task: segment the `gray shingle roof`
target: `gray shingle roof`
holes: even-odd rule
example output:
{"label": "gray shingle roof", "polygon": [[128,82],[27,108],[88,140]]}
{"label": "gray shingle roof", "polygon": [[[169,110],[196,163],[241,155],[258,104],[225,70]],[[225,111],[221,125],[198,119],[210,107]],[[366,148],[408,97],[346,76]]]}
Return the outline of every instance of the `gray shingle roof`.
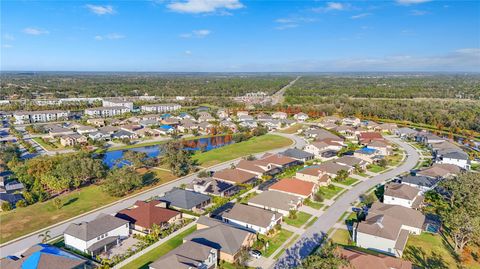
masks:
{"label": "gray shingle roof", "polygon": [[428,187],[430,188],[434,186],[439,182],[437,181],[439,180],[424,176],[417,176],[407,175],[409,176],[402,177],[401,180],[403,182],[419,186]]}
{"label": "gray shingle roof", "polygon": [[296,159],[304,159],[313,158],[314,156],[315,155],[296,148],[290,148],[281,153],[282,155]]}
{"label": "gray shingle roof", "polygon": [[123,225],[127,225],[129,222],[125,220],[115,217],[111,215],[104,214],[100,214],[95,220],[88,222],[84,222],[77,224],[73,223],[68,226],[64,233],[80,239],[86,241],[90,240],[99,236],[115,229]]}
{"label": "gray shingle roof", "polygon": [[175,188],[170,191],[166,193],[162,198],[161,196],[158,200],[167,202],[172,206],[184,209],[191,209],[201,204],[210,200],[210,196],[191,191]]}

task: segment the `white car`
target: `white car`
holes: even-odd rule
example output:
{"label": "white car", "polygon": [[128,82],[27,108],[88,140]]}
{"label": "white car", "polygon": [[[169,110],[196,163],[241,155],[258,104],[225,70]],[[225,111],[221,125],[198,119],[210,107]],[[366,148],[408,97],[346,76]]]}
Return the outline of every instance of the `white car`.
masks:
{"label": "white car", "polygon": [[254,257],[256,259],[260,258],[262,254],[261,253],[260,251],[256,250],[250,250],[249,252],[250,256]]}

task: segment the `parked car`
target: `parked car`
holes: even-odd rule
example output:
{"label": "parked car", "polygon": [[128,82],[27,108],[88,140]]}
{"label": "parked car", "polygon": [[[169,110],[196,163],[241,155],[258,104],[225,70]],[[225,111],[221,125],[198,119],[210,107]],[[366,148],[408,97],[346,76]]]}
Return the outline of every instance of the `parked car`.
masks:
{"label": "parked car", "polygon": [[256,250],[250,250],[249,252],[250,256],[251,256],[256,259],[260,258],[262,254],[260,251]]}

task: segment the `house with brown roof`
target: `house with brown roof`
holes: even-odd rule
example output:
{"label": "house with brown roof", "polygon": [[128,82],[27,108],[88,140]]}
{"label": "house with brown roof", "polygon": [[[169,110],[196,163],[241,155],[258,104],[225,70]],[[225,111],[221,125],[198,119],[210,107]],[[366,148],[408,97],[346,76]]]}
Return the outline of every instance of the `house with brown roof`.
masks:
{"label": "house with brown roof", "polygon": [[[304,151],[305,151],[312,154],[318,159],[323,159],[321,160],[329,159],[333,157],[336,157],[336,153],[344,147],[343,142],[340,142],[336,140],[327,138],[328,139],[318,140],[314,141],[309,144],[305,146]],[[334,153],[333,155],[329,154],[325,154],[330,152]]]}
{"label": "house with brown roof", "polygon": [[234,168],[235,169],[229,168],[215,172],[212,178],[234,184],[246,184],[251,183],[257,180],[257,175],[246,171]]}
{"label": "house with brown roof", "polygon": [[265,191],[253,197],[248,201],[248,205],[257,207],[275,212],[281,213],[283,216],[287,216],[291,210],[297,210],[302,204],[302,198],[298,196],[289,194],[283,192],[279,192],[272,190],[268,190],[270,191]]}
{"label": "house with brown roof", "polygon": [[375,131],[386,132],[394,133],[398,128],[397,124],[393,123],[383,123],[376,126],[374,128]]}
{"label": "house with brown roof", "polygon": [[424,176],[437,179],[438,178],[449,178],[457,175],[461,173],[461,168],[455,165],[451,164],[440,164],[436,163],[431,166],[427,168],[421,170],[416,173],[417,175]]}
{"label": "house with brown roof", "polygon": [[342,165],[333,161],[328,161],[315,166],[319,169],[317,170],[321,171],[324,174],[326,174],[332,178],[336,178],[340,171],[344,170],[350,174],[352,173],[354,169],[352,166]]}
{"label": "house with brown roof", "polygon": [[392,146],[389,144],[384,140],[383,141],[379,140],[374,140],[367,144],[367,147],[370,148],[377,150],[379,155],[387,156],[392,154]]}
{"label": "house with brown roof", "polygon": [[70,135],[65,135],[60,137],[60,144],[65,147],[78,145],[79,144],[83,144],[87,143],[87,138],[84,136],[80,134],[68,134]]}
{"label": "house with brown roof", "polygon": [[166,228],[180,220],[182,217],[182,213],[177,211],[166,208],[166,203],[154,200],[148,202],[142,201],[137,201],[132,207],[122,210],[116,214],[116,217],[129,221],[131,229],[139,231],[146,233],[150,233],[153,225],[157,225],[162,228]]}
{"label": "house with brown roof", "polygon": [[353,167],[357,166],[362,169],[364,170],[367,168],[368,162],[362,159],[352,156],[345,156],[347,155],[343,156],[334,160],[334,162],[341,165]]}
{"label": "house with brown roof", "polygon": [[421,234],[425,220],[425,216],[419,211],[399,205],[391,205],[375,202],[371,207],[365,220],[357,224],[353,232],[355,241],[357,246],[393,255],[397,257],[401,257],[405,248],[409,234]]}
{"label": "house with brown roof", "polygon": [[318,185],[312,182],[302,180],[294,178],[284,178],[269,187],[269,190],[281,192],[297,196],[303,199],[311,198],[318,189]]}
{"label": "house with brown roof", "polygon": [[299,161],[293,158],[285,156],[286,155],[279,154],[265,153],[260,159],[260,160],[271,164],[283,170],[292,166],[294,166],[300,163]]}
{"label": "house with brown roof", "polygon": [[385,187],[383,201],[386,204],[394,205],[398,205],[410,208],[416,209],[420,207],[422,202],[424,198],[421,194],[421,190],[417,188],[404,184],[391,182],[384,185],[384,189]]}
{"label": "house with brown roof", "polygon": [[380,132],[361,132],[357,135],[358,137],[359,144],[366,145],[372,142],[373,141],[383,141],[385,140]]}
{"label": "house with brown roof", "polygon": [[244,228],[251,231],[255,233],[265,234],[271,230],[277,224],[281,224],[282,220],[282,214],[263,209],[258,207],[252,206],[236,203],[233,207],[222,214],[222,220],[227,223],[239,227]]}
{"label": "house with brown roof", "polygon": [[330,184],[331,180],[330,176],[326,174],[316,166],[311,166],[304,168],[297,171],[295,177],[301,180],[311,182],[318,185],[319,186],[326,186]]}
{"label": "house with brown roof", "polygon": [[224,197],[228,197],[236,194],[239,190],[239,188],[233,184],[228,182],[214,179],[210,177],[204,178],[198,178],[194,179],[191,183],[187,185],[186,190],[192,190],[192,191],[204,194]]}
{"label": "house with brown roof", "polygon": [[376,255],[365,253],[355,249],[350,249],[340,248],[339,251],[341,256],[349,261],[349,265],[341,268],[342,269],[414,269],[412,262],[389,256],[380,254]]}
{"label": "house with brown roof", "polygon": [[235,167],[240,170],[255,174],[260,177],[260,176],[265,175],[273,175],[278,173],[282,171],[281,170],[278,166],[274,165],[273,164],[263,160],[242,160],[237,163]]}

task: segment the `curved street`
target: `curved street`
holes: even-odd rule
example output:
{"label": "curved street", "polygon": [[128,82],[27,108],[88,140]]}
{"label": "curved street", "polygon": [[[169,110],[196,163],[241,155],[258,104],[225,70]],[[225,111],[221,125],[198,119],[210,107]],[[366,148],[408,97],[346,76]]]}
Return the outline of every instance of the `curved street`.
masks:
{"label": "curved street", "polygon": [[406,151],[406,159],[401,165],[381,174],[375,176],[356,185],[338,198],[320,217],[315,223],[306,230],[295,244],[288,248],[272,268],[278,269],[295,268],[300,264],[301,259],[309,255],[320,243],[323,237],[335,224],[345,211],[350,209],[354,203],[358,200],[359,196],[378,184],[382,183],[403,173],[408,172],[415,167],[420,157],[417,151],[412,146],[398,138],[386,137],[390,141],[397,144]]}
{"label": "curved street", "polygon": [[[10,255],[20,254],[29,247],[40,242],[41,241],[38,236],[46,230],[50,230],[50,236],[53,238],[60,236],[71,223],[76,223],[94,220],[100,213],[109,214],[113,214],[125,208],[129,207],[138,200],[146,200],[156,196],[160,196],[174,187],[178,187],[183,184],[189,183],[196,177],[196,173],[180,178],[174,181],[152,189],[147,190],[132,197],[129,197],[91,212],[85,214],[45,228],[22,237],[3,244],[0,248],[0,256],[3,257]],[[304,139],[298,136],[290,134],[275,133],[275,134],[290,138],[294,142],[289,147],[285,147],[267,151],[274,153],[280,152],[290,147],[296,147],[303,148],[306,144]],[[232,163],[238,162],[241,158],[237,158],[208,168],[208,170],[216,171],[231,167]],[[255,156],[259,156],[265,153],[259,153]]]}

